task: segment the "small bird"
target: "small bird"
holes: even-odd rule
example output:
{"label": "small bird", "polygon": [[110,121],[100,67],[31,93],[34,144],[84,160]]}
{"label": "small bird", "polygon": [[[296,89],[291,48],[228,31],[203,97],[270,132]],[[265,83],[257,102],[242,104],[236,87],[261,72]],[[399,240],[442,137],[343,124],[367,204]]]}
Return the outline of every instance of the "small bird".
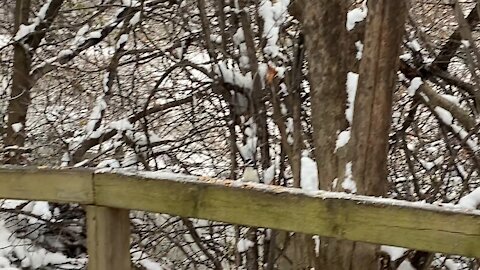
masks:
{"label": "small bird", "polygon": [[246,162],[245,167],[242,178],[243,183],[244,182],[252,182],[259,183],[260,181],[258,173],[254,166],[253,162],[250,160]]}

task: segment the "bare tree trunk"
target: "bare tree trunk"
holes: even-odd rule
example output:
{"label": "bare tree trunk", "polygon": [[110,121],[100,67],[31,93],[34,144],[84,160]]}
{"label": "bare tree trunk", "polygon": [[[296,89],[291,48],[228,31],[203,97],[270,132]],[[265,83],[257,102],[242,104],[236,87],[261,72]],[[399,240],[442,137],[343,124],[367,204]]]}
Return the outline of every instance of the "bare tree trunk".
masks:
{"label": "bare tree trunk", "polygon": [[[309,58],[309,69],[312,105],[312,122],[314,130],[315,155],[318,167],[320,188],[326,190],[339,189],[332,186],[334,181],[341,183],[345,177],[346,163],[353,161],[353,179],[357,182],[357,193],[369,195],[385,195],[387,170],[386,166],[388,137],[391,119],[392,95],[398,62],[398,57],[407,7],[407,1],[370,0],[363,55],[360,65],[359,86],[356,95],[354,115],[352,125],[352,138],[345,151],[336,151],[337,134],[349,127],[345,117],[346,101],[346,81],[349,63],[351,59],[348,53],[349,43],[348,33],[345,27],[348,1],[309,0],[303,15],[307,54]],[[377,246],[368,244],[327,238],[321,238],[319,257],[315,267],[319,269],[378,269]]]}
{"label": "bare tree trunk", "polygon": [[359,82],[355,102],[352,129],[353,177],[356,182],[358,193],[376,196],[385,195],[386,190],[388,142],[391,122],[392,96],[395,85],[400,45],[402,40],[407,9],[407,1],[395,1],[378,0],[369,2],[369,17],[367,23],[364,46],[365,46],[359,72]]}
{"label": "bare tree trunk", "polygon": [[[14,53],[13,76],[12,86],[10,100],[7,110],[8,117],[6,135],[4,140],[6,146],[14,146],[23,147],[25,142],[25,128],[27,109],[30,103],[30,90],[29,73],[31,66],[31,58],[28,51],[21,42],[16,42],[14,45]],[[28,24],[28,20],[30,8],[30,0],[16,0],[14,32],[16,33],[22,24]],[[11,164],[17,164],[21,162],[21,152],[19,151],[11,151],[6,158],[5,162]]]}

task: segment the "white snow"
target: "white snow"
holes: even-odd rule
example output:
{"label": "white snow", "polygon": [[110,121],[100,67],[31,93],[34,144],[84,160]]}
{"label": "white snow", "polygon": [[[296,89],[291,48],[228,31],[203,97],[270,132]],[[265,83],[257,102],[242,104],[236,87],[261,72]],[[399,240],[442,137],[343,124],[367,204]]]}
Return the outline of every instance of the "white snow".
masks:
{"label": "white snow", "polygon": [[421,47],[418,41],[419,40],[414,39],[414,40],[407,42],[407,46],[411,48],[413,50],[417,52],[419,52],[421,49]]}
{"label": "white snow", "polygon": [[237,251],[240,253],[242,253],[246,251],[250,248],[254,246],[254,243],[251,241],[247,239],[242,238],[238,240],[237,247]]}
{"label": "white snow", "polygon": [[352,193],[356,193],[357,191],[357,189],[355,181],[353,180],[352,171],[352,162],[348,162],[346,165],[345,172],[345,178],[341,185],[344,190],[349,191]]}
{"label": "white snow", "polygon": [[[452,124],[450,125],[453,131],[458,134],[461,139],[465,139],[468,135],[468,132],[463,128],[455,124]],[[466,140],[466,144],[475,152],[480,150],[477,140],[471,137],[470,137]]]}
{"label": "white snow", "polygon": [[136,0],[122,0],[122,4],[125,6],[132,7],[140,5],[140,3]]}
{"label": "white snow", "polygon": [[244,145],[242,144],[237,143],[237,146],[242,157],[246,160],[253,160],[256,151],[257,141],[257,137],[248,137],[245,144]]}
{"label": "white snow", "polygon": [[433,162],[427,161],[420,159],[419,160],[419,161],[426,170],[429,171],[435,166],[435,163]]}
{"label": "white snow", "polygon": [[461,40],[462,45],[467,48],[470,47],[470,43],[469,40]]}
{"label": "white snow", "polygon": [[470,209],[475,209],[479,206],[480,202],[480,187],[478,187],[470,193],[464,196],[459,200],[458,205],[460,207]]}
{"label": "white snow", "polygon": [[401,57],[398,57],[402,60],[406,61],[412,59],[412,54],[410,53],[405,53],[399,56]]}
{"label": "white snow", "polygon": [[364,46],[362,42],[359,40],[355,42],[356,50],[357,48],[356,58],[357,60],[361,60],[363,54],[363,50]]}
{"label": "white snow", "polygon": [[95,167],[99,169],[106,168],[120,168],[120,164],[117,160],[113,159],[107,159],[100,162],[99,163],[99,164]]}
{"label": "white snow", "polygon": [[264,24],[262,36],[266,38],[267,42],[266,46],[264,48],[264,52],[272,57],[276,57],[279,53],[280,49],[277,44],[279,37],[280,27],[285,21],[287,17],[288,13],[288,7],[290,3],[290,0],[278,0],[274,1],[268,0],[262,0],[259,7],[258,11],[263,20]]}
{"label": "white snow", "polygon": [[347,13],[346,27],[348,31],[350,31],[354,28],[356,24],[362,21],[366,18],[368,11],[368,9],[366,4],[367,0],[364,0],[361,7],[353,9]]}
{"label": "white snow", "polygon": [[32,241],[27,239],[19,239],[7,229],[3,221],[0,221],[0,269],[18,270],[19,269],[12,266],[9,259],[13,256],[21,259],[21,267],[27,269],[36,269],[43,268],[48,265],[55,265],[59,266],[64,263],[66,267],[73,267],[77,265],[74,269],[78,268],[78,264],[82,264],[86,262],[86,259],[71,259],[60,253],[52,253],[42,248],[34,247]]}
{"label": "white snow", "polygon": [[46,15],[46,13],[50,5],[52,0],[47,0],[45,4],[42,6],[37,15],[37,18],[42,21],[45,19]]}
{"label": "white snow", "polygon": [[97,38],[101,38],[102,34],[101,35],[101,30],[97,30],[97,31],[90,32],[88,35],[88,38],[93,38],[93,39]]}
{"label": "white snow", "polygon": [[338,135],[336,143],[336,147],[334,151],[335,152],[340,148],[344,146],[349,142],[351,134],[351,128],[348,128],[348,129],[341,132]]}
{"label": "white snow", "polygon": [[350,124],[351,125],[352,124],[354,108],[355,99],[358,82],[359,75],[356,73],[352,72],[348,72],[347,77],[346,85],[347,91],[347,108],[345,112],[346,118]]}
{"label": "white snow", "polygon": [[238,46],[239,45],[245,40],[243,28],[238,28],[234,35],[233,34],[233,38],[234,44]]}
{"label": "white snow", "polygon": [[408,250],[408,249],[400,247],[390,246],[382,245],[381,248],[381,250],[389,255],[391,260],[394,261],[398,259],[404,255]]}
{"label": "white snow", "polygon": [[414,96],[419,87],[424,83],[420,77],[416,77],[411,80],[410,85],[407,90],[407,91],[410,96]]}
{"label": "white snow", "polygon": [[412,266],[412,265],[409,260],[405,260],[398,266],[397,270],[417,270],[416,268]]}
{"label": "white snow", "polygon": [[447,125],[452,125],[454,119],[451,113],[447,110],[441,107],[436,106],[434,109],[438,116],[442,121],[444,123]]}
{"label": "white snow", "polygon": [[87,33],[90,28],[88,24],[83,25],[79,30],[78,30],[76,34],[76,38],[78,38],[82,37]]}
{"label": "white snow", "polygon": [[302,153],[301,164],[301,182],[300,184],[302,189],[308,191],[317,191],[318,189],[318,175],[317,166],[316,162],[309,157],[307,152],[303,152],[305,153]]}
{"label": "white snow", "polygon": [[14,37],[14,41],[18,41],[22,39],[28,35],[34,32],[37,25],[36,24],[32,24],[28,25],[21,24],[19,27],[19,29]]}
{"label": "white snow", "polygon": [[158,263],[151,260],[147,258],[146,258],[139,260],[139,264],[140,264],[147,270],[164,270],[164,268]]}
{"label": "white snow", "polygon": [[130,18],[129,25],[134,26],[140,21],[141,16],[141,12],[139,11],[138,13],[137,11],[131,19]]}
{"label": "white snow", "polygon": [[116,44],[116,49],[118,49],[128,41],[128,39],[129,35],[127,34],[122,34],[119,38]]}
{"label": "white snow", "polygon": [[440,94],[440,96],[452,103],[456,105],[460,105],[460,98],[452,95],[444,94]]}
{"label": "white snow", "polygon": [[44,201],[34,201],[36,202],[31,202],[28,204],[33,204],[33,206],[31,209],[31,213],[33,214],[41,217],[48,220],[49,219],[52,217],[52,214],[49,208],[49,206],[48,202]]}
{"label": "white snow", "polygon": [[275,176],[275,164],[272,164],[272,165],[265,170],[264,169],[263,176],[263,183],[269,185],[273,180]]}
{"label": "white snow", "polygon": [[235,69],[230,67],[228,67],[226,63],[222,61],[218,61],[220,62],[215,66],[214,67],[214,71],[217,75],[221,76],[226,83],[229,83],[238,86],[242,88],[250,89],[250,91],[253,87],[253,81],[252,77],[251,72],[247,72],[244,76],[239,69]]}
{"label": "white snow", "polygon": [[23,124],[21,123],[15,123],[13,124],[12,125],[12,130],[16,133],[17,133],[22,130],[23,126]]}
{"label": "white snow", "polygon": [[99,97],[98,97],[95,103],[95,105],[89,118],[89,120],[86,127],[86,132],[89,133],[94,131],[94,128],[96,124],[101,118],[102,112],[107,108],[107,104],[103,97],[103,96]]}
{"label": "white snow", "polygon": [[19,29],[15,35],[14,38],[15,41],[18,41],[24,38],[28,35],[34,32],[36,27],[42,22],[44,21],[46,16],[46,12],[47,12],[49,7],[52,0],[47,0],[43,6],[42,4],[42,6],[37,14],[38,15],[34,18],[32,23],[28,25],[22,24],[19,27]]}

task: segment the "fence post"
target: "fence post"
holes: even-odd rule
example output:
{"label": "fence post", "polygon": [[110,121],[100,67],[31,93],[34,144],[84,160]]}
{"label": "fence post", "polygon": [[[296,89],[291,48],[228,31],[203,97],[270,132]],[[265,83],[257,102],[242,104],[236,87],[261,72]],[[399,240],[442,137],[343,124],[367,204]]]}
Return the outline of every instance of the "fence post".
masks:
{"label": "fence post", "polygon": [[88,270],[131,270],[130,247],[130,231],[129,210],[105,207],[93,206],[90,205],[86,207],[87,213],[87,246],[89,259],[88,264]]}

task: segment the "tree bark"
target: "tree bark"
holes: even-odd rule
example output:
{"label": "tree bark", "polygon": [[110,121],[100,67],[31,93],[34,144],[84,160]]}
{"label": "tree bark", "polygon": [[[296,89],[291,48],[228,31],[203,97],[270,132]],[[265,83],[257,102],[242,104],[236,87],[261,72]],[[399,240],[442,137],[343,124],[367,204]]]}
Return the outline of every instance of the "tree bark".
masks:
{"label": "tree bark", "polygon": [[[29,72],[31,68],[31,58],[28,51],[22,42],[16,42],[14,45],[14,53],[13,76],[10,99],[7,109],[8,118],[5,141],[4,142],[6,146],[14,146],[23,147],[24,145],[26,135],[25,128],[27,109],[31,100],[29,91],[30,87]],[[16,33],[22,24],[28,24],[28,20],[30,8],[30,0],[16,0],[14,31]],[[7,155],[5,162],[8,164],[17,164],[21,162],[21,158],[20,151],[13,151]],[[15,129],[12,125],[16,126],[21,125],[20,129]]]}
{"label": "tree bark", "polygon": [[[349,127],[345,117],[346,101],[346,79],[350,62],[348,33],[345,27],[348,1],[309,0],[303,14],[310,78],[315,154],[318,170],[320,188],[325,190],[338,189],[333,186],[334,181],[341,183],[345,176],[345,165],[353,160],[353,177],[357,185],[357,193],[369,195],[384,195],[386,188],[388,138],[391,120],[392,96],[398,63],[398,57],[407,8],[407,1],[370,0],[369,5],[363,55],[359,70],[359,81],[352,124],[352,138],[344,151],[335,151],[337,134]],[[322,238],[319,252],[315,267],[319,269],[376,269],[380,267],[377,257],[377,246],[368,244],[327,238]]]}
{"label": "tree bark", "polygon": [[395,1],[378,0],[369,2],[369,12],[365,37],[363,57],[360,65],[358,89],[356,95],[352,128],[352,147],[353,177],[356,181],[358,193],[366,195],[379,196],[385,195],[387,183],[387,165],[388,143],[391,122],[392,98],[396,80],[396,72],[398,68],[400,47],[404,31],[404,26],[407,10],[407,1]]}
{"label": "tree bark", "polygon": [[325,190],[329,190],[333,181],[338,175],[338,161],[335,149],[338,132],[344,130],[348,125],[345,117],[346,101],[347,95],[345,90],[348,57],[344,49],[347,47],[348,35],[345,25],[348,1],[311,0],[306,3],[304,17],[304,27],[306,48],[308,60],[311,91],[312,113],[312,121],[314,136],[315,155],[319,173],[319,188]]}

